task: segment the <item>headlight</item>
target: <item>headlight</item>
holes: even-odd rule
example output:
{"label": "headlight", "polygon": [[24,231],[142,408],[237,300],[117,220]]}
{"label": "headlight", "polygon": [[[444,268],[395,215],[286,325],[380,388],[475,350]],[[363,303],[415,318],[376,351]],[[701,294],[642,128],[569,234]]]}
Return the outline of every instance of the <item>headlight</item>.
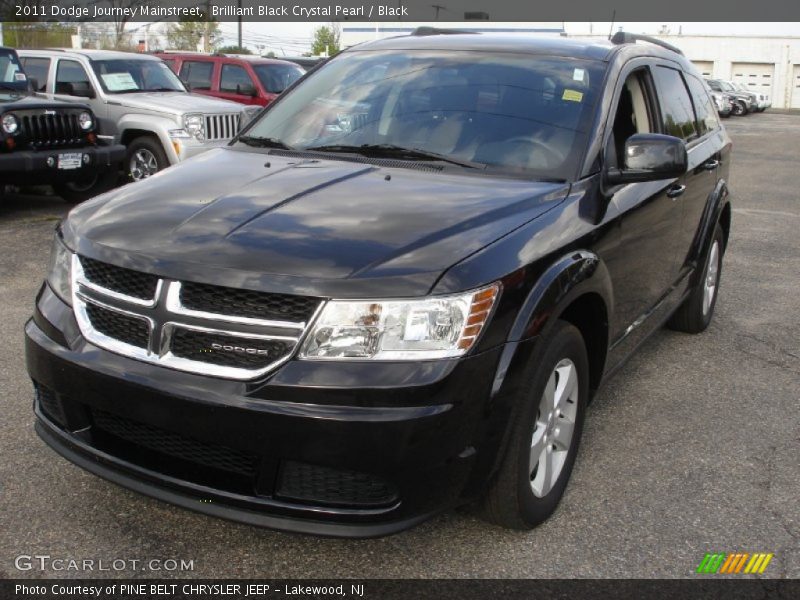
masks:
{"label": "headlight", "polygon": [[78,118],[79,124],[82,130],[87,131],[92,128],[93,124],[93,120],[91,114],[87,112],[81,112]]}
{"label": "headlight", "polygon": [[499,293],[499,283],[486,288],[464,294],[403,301],[331,301],[325,307],[304,343],[300,353],[300,358],[315,359],[418,360],[461,356],[473,346],[490,315]]}
{"label": "headlight", "polygon": [[183,119],[183,128],[191,135],[200,141],[204,140],[204,119],[202,114],[186,114]]}
{"label": "headlight", "polygon": [[72,254],[62,241],[60,235],[56,234],[53,242],[47,279],[50,286],[57,295],[65,302],[71,305],[71,272]]}
{"label": "headlight", "polygon": [[12,114],[7,114],[2,117],[2,128],[5,133],[9,134],[13,134],[17,131],[18,127],[18,121],[16,117]]}

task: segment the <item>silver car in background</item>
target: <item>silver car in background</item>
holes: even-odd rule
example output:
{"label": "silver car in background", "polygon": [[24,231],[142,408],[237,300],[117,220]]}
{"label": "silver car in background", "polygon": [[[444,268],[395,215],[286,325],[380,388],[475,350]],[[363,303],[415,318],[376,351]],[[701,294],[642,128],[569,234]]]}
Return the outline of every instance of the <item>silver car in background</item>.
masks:
{"label": "silver car in background", "polygon": [[21,62],[31,78],[36,80],[37,91],[46,97],[89,104],[97,117],[99,124],[99,136],[111,143],[122,143],[128,148],[123,166],[127,179],[137,181],[146,178],[167,167],[213,148],[226,145],[238,132],[241,126],[258,111],[261,107],[245,107],[236,103],[188,92],[182,82],[159,58],[148,55],[113,51],[70,50],[19,50]]}

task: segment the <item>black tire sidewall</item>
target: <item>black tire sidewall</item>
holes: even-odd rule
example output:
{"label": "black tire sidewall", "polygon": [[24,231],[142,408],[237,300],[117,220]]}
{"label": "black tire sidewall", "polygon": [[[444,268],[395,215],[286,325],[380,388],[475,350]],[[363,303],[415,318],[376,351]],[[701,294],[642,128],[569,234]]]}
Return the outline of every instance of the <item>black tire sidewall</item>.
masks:
{"label": "black tire sidewall", "polygon": [[[719,287],[721,279],[724,248],[724,238],[723,233],[719,225],[716,225],[713,236],[704,255],[704,265],[702,274],[695,288],[693,301],[702,321],[704,330],[709,325],[712,319],[719,294]],[[710,261],[711,249],[716,241],[718,244],[717,271],[714,296],[712,300],[707,313],[703,315],[703,304],[705,284],[706,279],[710,265]]]}
{"label": "black tire sidewall", "polygon": [[159,172],[168,167],[169,163],[166,155],[159,141],[154,138],[146,136],[142,136],[135,139],[128,145],[125,157],[124,170],[126,180],[131,182],[135,181],[131,175],[130,164],[131,159],[136,151],[140,149],[147,149],[155,156]]}
{"label": "black tire sidewall", "polygon": [[[551,333],[530,377],[530,386],[523,400],[523,408],[518,416],[520,427],[515,438],[515,447],[509,450],[517,453],[516,461],[517,469],[517,493],[520,517],[531,526],[541,523],[555,510],[566,488],[576,457],[581,438],[586,407],[588,399],[589,375],[588,359],[582,337],[576,327],[563,322],[558,322]],[[529,462],[530,442],[534,430],[536,415],[544,388],[556,364],[564,358],[569,358],[575,364],[579,382],[579,397],[575,428],[566,461],[556,483],[548,494],[542,498],[535,496],[530,485]]]}

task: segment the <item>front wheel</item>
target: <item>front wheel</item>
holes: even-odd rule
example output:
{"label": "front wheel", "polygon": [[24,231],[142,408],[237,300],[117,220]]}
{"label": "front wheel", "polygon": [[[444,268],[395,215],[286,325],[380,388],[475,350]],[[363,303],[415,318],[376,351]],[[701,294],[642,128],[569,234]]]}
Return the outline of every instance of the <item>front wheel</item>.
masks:
{"label": "front wheel", "polygon": [[502,465],[485,498],[485,515],[490,521],[509,528],[522,530],[531,529],[546,520],[555,510],[564,492],[573,467],[581,436],[589,384],[588,359],[582,335],[573,325],[559,320],[543,342],[543,349],[533,361],[525,378],[529,385],[517,393],[517,407],[510,439]]}
{"label": "front wheel", "polygon": [[735,116],[743,116],[748,112],[744,102],[738,101],[733,104],[732,111]]}
{"label": "front wheel", "polygon": [[148,178],[169,166],[169,164],[166,154],[157,139],[147,136],[143,136],[133,140],[128,146],[126,155],[125,164],[126,174],[131,181],[139,181]]}
{"label": "front wheel", "polygon": [[69,204],[77,204],[112,189],[117,184],[118,178],[118,173],[115,169],[105,172],[96,174],[87,180],[82,181],[57,184],[53,185],[54,192]]}

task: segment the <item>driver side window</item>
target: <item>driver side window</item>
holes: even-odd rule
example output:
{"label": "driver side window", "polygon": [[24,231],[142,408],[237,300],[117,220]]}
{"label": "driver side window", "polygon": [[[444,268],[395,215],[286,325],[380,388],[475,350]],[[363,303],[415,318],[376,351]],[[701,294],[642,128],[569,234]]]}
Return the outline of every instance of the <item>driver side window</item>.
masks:
{"label": "driver side window", "polygon": [[628,75],[620,93],[612,128],[612,134],[609,140],[607,150],[607,161],[609,166],[621,168],[622,164],[621,157],[623,156],[625,143],[628,138],[637,133],[650,133],[654,131],[650,111],[645,79],[647,75],[647,69],[640,69]]}

